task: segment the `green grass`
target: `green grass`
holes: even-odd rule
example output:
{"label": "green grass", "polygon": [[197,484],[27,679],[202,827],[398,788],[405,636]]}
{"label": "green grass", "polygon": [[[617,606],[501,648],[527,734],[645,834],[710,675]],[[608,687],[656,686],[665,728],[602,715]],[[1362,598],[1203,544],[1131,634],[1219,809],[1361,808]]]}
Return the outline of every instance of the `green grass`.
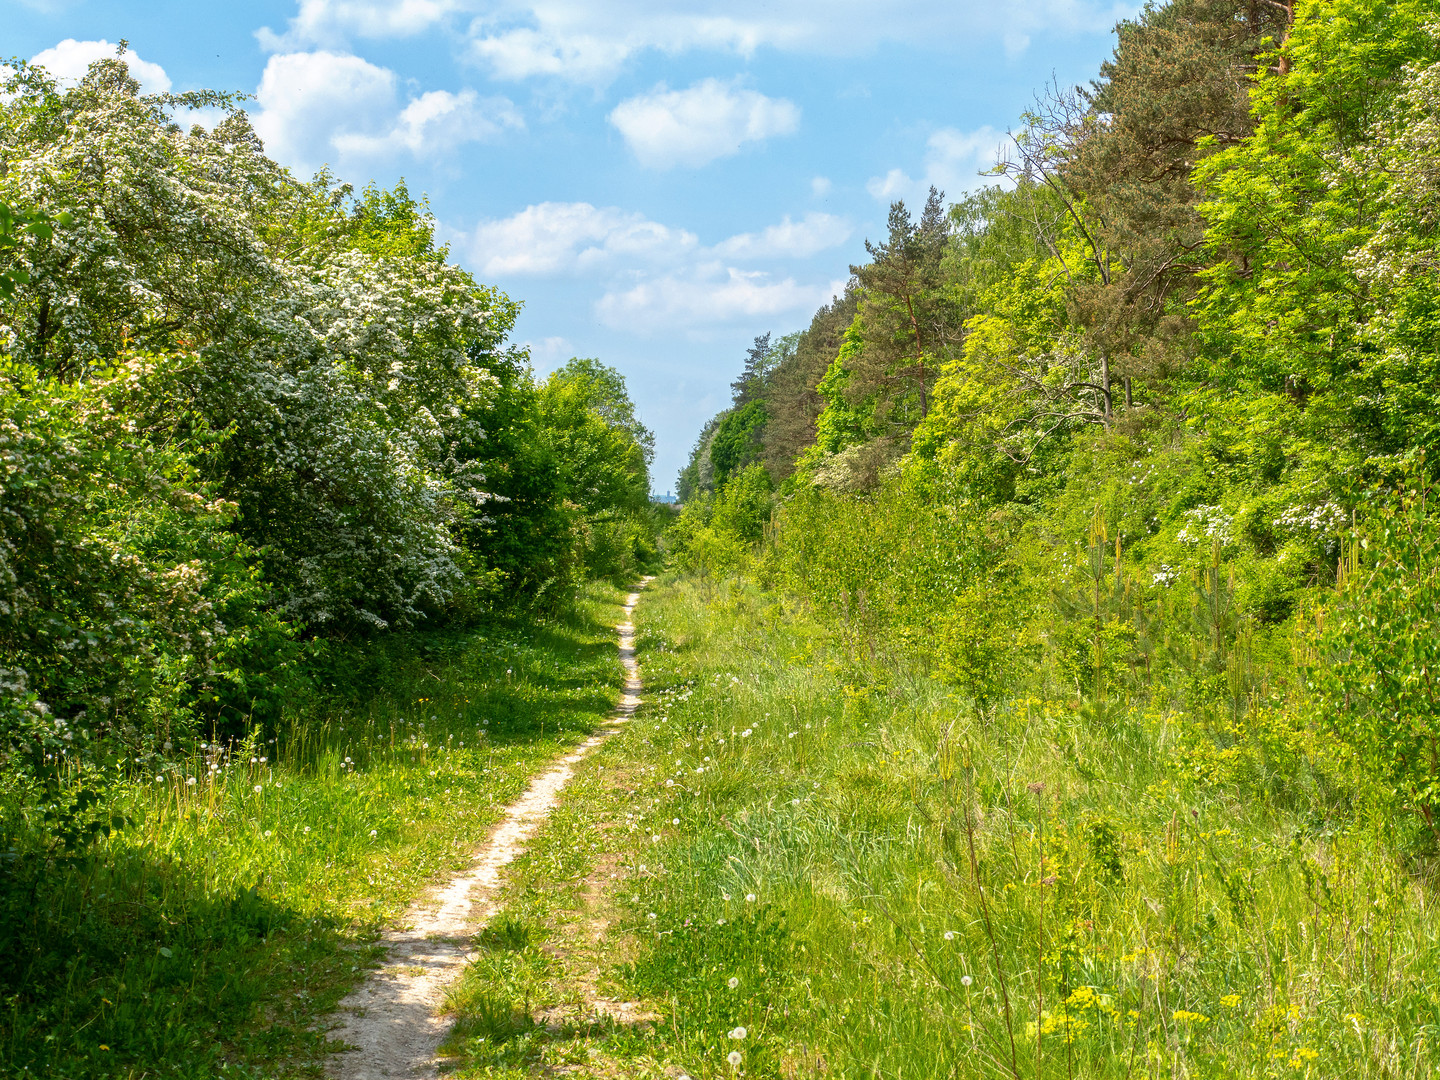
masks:
{"label": "green grass", "polygon": [[106,806],[139,822],[79,854],[38,851],[38,813],[18,810],[19,792],[0,793],[13,848],[0,868],[0,1075],[74,1078],[264,1076],[312,1074],[328,1052],[318,1021],[379,959],[374,938],[426,882],[461,866],[503,808],[545,763],[589,734],[614,706],[622,678],[612,633],[621,611],[614,589],[595,587],[569,616],[538,625],[518,623],[462,635],[417,635],[386,652],[377,688],[348,706],[309,707],[273,736],[246,744],[206,745],[118,785]]}
{"label": "green grass", "polygon": [[[636,613],[647,703],[631,726],[583,767],[563,814],[517,870],[506,909],[528,927],[523,946],[504,954],[516,974],[509,983],[489,976],[485,958],[467,985],[487,988],[490,1015],[507,1017],[575,996],[574,964],[557,963],[582,904],[575,885],[591,867],[615,867],[611,952],[601,958],[610,994],[643,998],[660,1018],[652,1029],[520,1030],[482,1021],[484,1043],[457,1042],[463,1076],[514,1076],[569,1061],[587,1075],[930,1077],[1418,1077],[1436,1072],[1440,1005],[1433,863],[1405,839],[1411,826],[1365,800],[1315,738],[1259,703],[1224,728],[1164,710],[1029,696],[981,713],[899,655],[856,655],[794,606],[750,587],[667,580],[649,590]],[[462,1025],[473,1017],[464,990],[455,996]]]}

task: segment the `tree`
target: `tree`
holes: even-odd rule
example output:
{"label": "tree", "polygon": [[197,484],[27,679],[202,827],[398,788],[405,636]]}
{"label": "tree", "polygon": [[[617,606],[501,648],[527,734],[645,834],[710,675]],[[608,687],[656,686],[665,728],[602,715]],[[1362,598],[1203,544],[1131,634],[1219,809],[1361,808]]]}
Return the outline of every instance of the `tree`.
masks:
{"label": "tree", "polygon": [[1197,305],[1212,387],[1240,396],[1268,395],[1296,406],[1299,431],[1318,449],[1291,463],[1313,468],[1328,486],[1363,483],[1381,469],[1402,472],[1410,449],[1435,442],[1435,402],[1440,399],[1432,305],[1423,273],[1396,272],[1416,251],[1433,250],[1433,222],[1426,218],[1424,189],[1414,181],[1434,167],[1435,153],[1423,132],[1435,129],[1436,102],[1427,98],[1427,76],[1440,56],[1440,40],[1428,24],[1429,8],[1414,0],[1381,6],[1362,0],[1299,3],[1285,51],[1290,63],[1261,72],[1253,99],[1255,131],[1244,143],[1216,152],[1196,168],[1205,196],[1208,266]]}
{"label": "tree", "polygon": [[722,416],[710,443],[709,456],[713,471],[714,483],[717,489],[722,488],[734,473],[755,460],[761,450],[760,435],[769,417],[764,400],[755,399],[731,409]]}
{"label": "tree", "polygon": [[1250,134],[1249,91],[1259,58],[1288,24],[1283,6],[1260,0],[1177,0],[1145,6],[1137,19],[1120,22],[1116,51],[1090,89],[1051,87],[1027,113],[1000,171],[1045,193],[1044,203],[1061,209],[1060,215],[1037,214],[1034,220],[1052,255],[1065,267],[1070,324],[1083,334],[1083,348],[1092,358],[1084,382],[1098,386],[1107,424],[1116,410],[1112,379],[1124,379],[1129,398],[1131,379],[1160,379],[1189,360],[1192,325],[1188,304],[1197,290],[1196,276],[1205,264],[1204,222],[1196,207],[1201,197],[1190,176],[1196,163],[1220,149],[1238,144]]}
{"label": "tree", "polygon": [[745,364],[741,374],[731,385],[734,407],[742,407],[764,394],[767,380],[773,369],[775,361],[771,354],[771,332],[756,337],[751,347],[747,350]]}
{"label": "tree", "polygon": [[573,509],[583,566],[593,575],[616,578],[635,569],[638,563],[649,557],[649,464],[654,438],[634,415],[634,408],[619,372],[592,359],[576,358],[551,375],[538,390],[537,412],[559,469],[559,496]]}
{"label": "tree", "polygon": [[[872,388],[884,388],[886,412],[891,412],[911,387],[918,401],[918,420],[928,412],[928,380],[933,374],[936,358],[944,353],[958,329],[943,293],[941,272],[949,234],[942,193],[932,186],[918,222],[914,220],[902,201],[891,203],[888,219],[888,238],[879,244],[866,240],[871,263],[849,268],[865,293],[858,313],[864,327],[865,345],[852,369],[855,393],[864,395]],[[903,409],[896,419],[905,426],[914,425]]]}
{"label": "tree", "polygon": [[795,337],[794,347],[779,359],[770,374],[766,396],[767,421],[759,436],[763,444],[763,460],[768,473],[778,484],[789,477],[800,454],[815,441],[817,419],[826,402],[816,387],[839,351],[846,328],[852,323],[859,303],[859,291],[851,285],[841,297],[835,297],[815,313],[809,327]]}

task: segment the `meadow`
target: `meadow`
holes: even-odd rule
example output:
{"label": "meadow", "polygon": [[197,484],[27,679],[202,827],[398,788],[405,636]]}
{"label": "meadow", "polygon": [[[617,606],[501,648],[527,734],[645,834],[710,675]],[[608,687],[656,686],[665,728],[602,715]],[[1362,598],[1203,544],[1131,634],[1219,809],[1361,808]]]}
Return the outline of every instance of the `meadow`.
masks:
{"label": "meadow", "polygon": [[377,933],[427,883],[460,866],[536,770],[589,734],[612,711],[623,678],[612,638],[621,600],[613,588],[594,584],[566,614],[542,620],[497,621],[476,631],[393,636],[365,655],[364,690],[328,692],[293,704],[279,725],[240,741],[203,740],[191,748],[76,775],[63,804],[40,805],[12,782],[0,794],[6,865],[0,896],[0,1076],[98,1078],[316,1075],[328,1053],[324,1015],[378,962]]}
{"label": "meadow", "polygon": [[[978,707],[899,652],[858,647],[795,600],[741,582],[669,577],[651,587],[636,613],[646,702],[632,725],[587,763],[553,824],[520,863],[475,969],[453,995],[461,1076],[516,1077],[563,1065],[589,1075],[968,1077],[1422,1077],[1436,1070],[1434,855],[1307,733],[1257,701],[1232,718],[1223,737],[1192,714],[1117,700],[1097,705],[1053,690]],[[607,1019],[600,1001],[630,1001],[631,1021]]]}

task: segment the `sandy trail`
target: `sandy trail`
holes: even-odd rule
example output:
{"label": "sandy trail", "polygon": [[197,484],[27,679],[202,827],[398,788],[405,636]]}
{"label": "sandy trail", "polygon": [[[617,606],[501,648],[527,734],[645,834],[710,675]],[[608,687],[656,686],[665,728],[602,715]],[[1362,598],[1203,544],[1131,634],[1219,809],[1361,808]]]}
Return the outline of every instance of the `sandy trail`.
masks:
{"label": "sandy trail", "polygon": [[537,832],[579,762],[631,717],[639,704],[640,679],[635,655],[632,616],[639,592],[627,595],[624,622],[617,626],[620,657],[626,673],[623,696],[615,713],[603,728],[533,781],[526,793],[507,808],[502,821],[476,855],[468,871],[423,897],[410,908],[398,929],[387,932],[382,939],[389,949],[384,967],[342,1001],[337,1012],[343,1022],[330,1034],[355,1048],[336,1056],[329,1072],[342,1080],[378,1080],[383,1077],[410,1080],[439,1077],[437,1050],[448,1030],[448,1022],[437,1015],[445,989],[471,960],[470,939],[494,913],[494,899],[504,867],[514,859]]}

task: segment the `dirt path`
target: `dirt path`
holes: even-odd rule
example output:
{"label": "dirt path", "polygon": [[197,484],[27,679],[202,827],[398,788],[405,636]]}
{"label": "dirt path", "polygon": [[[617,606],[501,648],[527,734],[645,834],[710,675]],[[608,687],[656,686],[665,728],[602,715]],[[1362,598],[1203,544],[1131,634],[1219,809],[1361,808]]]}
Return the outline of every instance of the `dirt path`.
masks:
{"label": "dirt path", "polygon": [[631,717],[639,704],[640,679],[635,655],[632,616],[639,592],[627,595],[624,622],[617,626],[620,657],[626,673],[623,696],[617,710],[603,728],[533,781],[524,795],[506,809],[504,817],[465,873],[412,904],[399,928],[386,933],[383,939],[389,950],[385,965],[375,975],[340,1003],[338,1015],[344,1019],[331,1035],[355,1048],[338,1055],[329,1071],[340,1080],[418,1079],[438,1077],[437,1051],[449,1027],[437,1014],[445,990],[471,960],[470,939],[494,913],[493,901],[503,868],[519,855],[540,827],[578,763]]}

